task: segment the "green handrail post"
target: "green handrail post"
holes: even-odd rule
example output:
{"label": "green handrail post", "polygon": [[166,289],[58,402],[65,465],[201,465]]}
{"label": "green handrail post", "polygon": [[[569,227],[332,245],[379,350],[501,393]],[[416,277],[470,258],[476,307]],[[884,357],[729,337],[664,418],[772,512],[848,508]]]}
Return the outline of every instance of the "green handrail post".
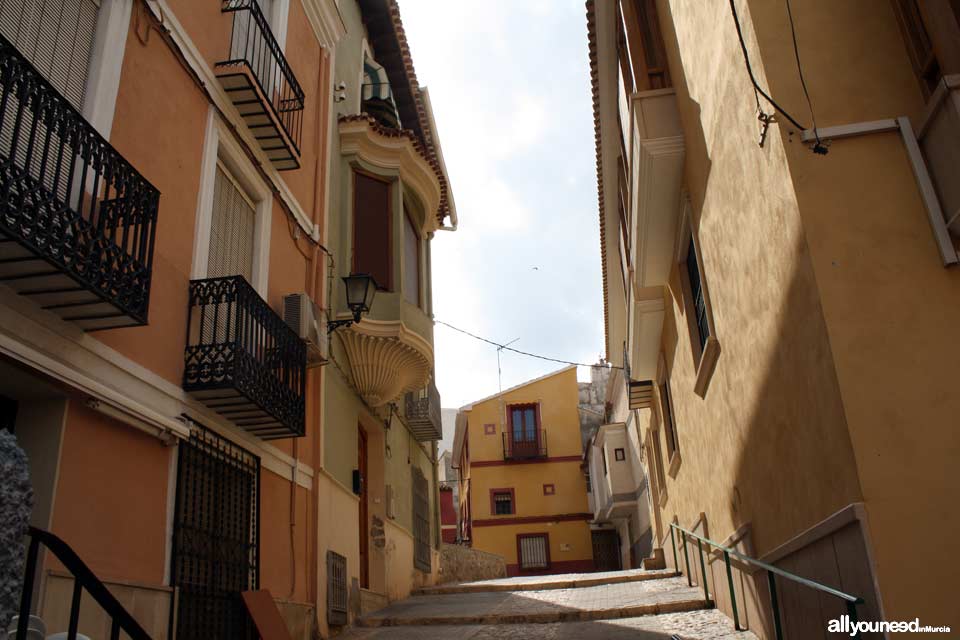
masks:
{"label": "green handrail post", "polygon": [[769,584],[771,603],[775,633],[777,640],[783,640],[783,635],[780,617],[777,594],[776,588],[775,575],[768,570],[767,573]]}
{"label": "green handrail post", "polygon": [[685,561],[686,570],[688,581],[688,586],[692,586],[692,578],[689,565],[689,558],[687,546],[686,535],[685,531],[681,530],[681,535],[683,546]]}
{"label": "green handrail post", "polygon": [[736,600],[736,594],[732,575],[729,552],[725,550],[723,552],[726,568],[726,572],[730,594],[732,610],[735,626],[735,630],[739,631],[742,630],[740,625],[737,605]]}
{"label": "green handrail post", "polygon": [[700,558],[701,572],[703,583],[703,588],[705,596],[705,601],[709,606],[710,600],[704,557],[702,542],[698,537],[697,541],[699,554]]}
{"label": "green handrail post", "polygon": [[679,558],[677,552],[675,541],[675,534],[673,525],[671,522],[670,527],[670,532],[671,542],[673,553],[673,557],[675,565],[675,569],[679,570]]}
{"label": "green handrail post", "polygon": [[847,607],[848,613],[851,623],[854,627],[856,630],[854,638],[860,638],[860,634],[859,629],[856,629],[856,627],[858,620],[857,610],[856,607],[858,603],[856,602],[851,602],[847,601]]}

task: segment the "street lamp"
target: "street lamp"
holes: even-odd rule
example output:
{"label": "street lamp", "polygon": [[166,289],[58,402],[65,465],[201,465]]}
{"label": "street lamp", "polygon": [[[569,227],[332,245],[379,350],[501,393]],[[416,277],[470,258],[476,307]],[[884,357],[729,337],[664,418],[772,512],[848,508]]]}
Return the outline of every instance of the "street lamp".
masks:
{"label": "street lamp", "polygon": [[356,322],[360,322],[362,315],[370,312],[377,287],[374,278],[367,274],[351,274],[342,278],[345,286],[347,302],[347,306],[353,314],[353,319],[333,320],[328,322],[328,331],[332,331],[341,326],[348,326]]}

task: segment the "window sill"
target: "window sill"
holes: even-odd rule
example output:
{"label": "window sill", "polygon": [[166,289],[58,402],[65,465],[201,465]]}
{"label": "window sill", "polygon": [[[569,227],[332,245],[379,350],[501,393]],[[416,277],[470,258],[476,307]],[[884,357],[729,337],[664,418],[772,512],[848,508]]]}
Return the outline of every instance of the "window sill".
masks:
{"label": "window sill", "polygon": [[665,507],[668,501],[668,493],[665,486],[660,488],[659,495],[659,503],[661,508]]}
{"label": "window sill", "polygon": [[675,479],[680,467],[682,462],[682,458],[679,451],[674,451],[669,464],[668,474],[670,477]]}
{"label": "window sill", "polygon": [[702,398],[705,396],[713,376],[721,350],[719,342],[715,337],[711,336],[708,338],[699,362],[694,388],[695,393]]}

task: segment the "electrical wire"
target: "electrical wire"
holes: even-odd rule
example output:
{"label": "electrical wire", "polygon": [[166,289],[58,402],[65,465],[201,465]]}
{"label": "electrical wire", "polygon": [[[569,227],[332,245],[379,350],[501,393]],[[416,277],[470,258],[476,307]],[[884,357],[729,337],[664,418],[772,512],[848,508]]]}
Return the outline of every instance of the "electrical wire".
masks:
{"label": "electrical wire", "polygon": [[449,324],[440,320],[435,320],[436,323],[447,327],[453,330],[496,347],[501,350],[507,350],[522,355],[547,361],[563,364],[587,367],[605,366],[612,369],[623,369],[623,367],[614,366],[610,364],[600,364],[598,363],[588,364],[560,359],[540,355],[523,351],[498,343],[494,341],[477,335]]}
{"label": "electrical wire", "polygon": [[748,73],[755,91],[764,97],[771,106],[802,132],[807,129],[776,103],[771,96],[760,87],[755,77],[753,72],[743,34],[741,25],[735,4],[735,0],[729,0],[732,14],[734,19],[739,40]]}
{"label": "electrical wire", "polygon": [[800,59],[795,26],[790,0],[786,0],[786,6],[790,24],[793,45],[798,72],[801,84],[809,109],[813,125],[813,130],[816,142],[813,148],[814,153],[825,155],[828,151],[819,136],[816,120],[811,98],[804,77]]}

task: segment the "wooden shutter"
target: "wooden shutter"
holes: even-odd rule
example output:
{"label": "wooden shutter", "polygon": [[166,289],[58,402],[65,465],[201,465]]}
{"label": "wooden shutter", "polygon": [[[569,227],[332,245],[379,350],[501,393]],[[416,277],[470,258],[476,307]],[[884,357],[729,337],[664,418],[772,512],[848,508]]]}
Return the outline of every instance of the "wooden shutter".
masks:
{"label": "wooden shutter", "polygon": [[216,171],[207,273],[207,277],[218,277],[234,275],[243,275],[250,283],[252,280],[255,225],[255,207],[222,165],[218,164]]}
{"label": "wooden shutter", "polygon": [[353,260],[354,272],[370,274],[376,281],[379,289],[393,291],[390,224],[391,218],[390,193],[390,184],[359,172],[354,172],[354,253]]}
{"label": "wooden shutter", "polygon": [[78,109],[82,109],[92,50],[96,34],[100,1],[96,0],[0,0],[0,32]]}

